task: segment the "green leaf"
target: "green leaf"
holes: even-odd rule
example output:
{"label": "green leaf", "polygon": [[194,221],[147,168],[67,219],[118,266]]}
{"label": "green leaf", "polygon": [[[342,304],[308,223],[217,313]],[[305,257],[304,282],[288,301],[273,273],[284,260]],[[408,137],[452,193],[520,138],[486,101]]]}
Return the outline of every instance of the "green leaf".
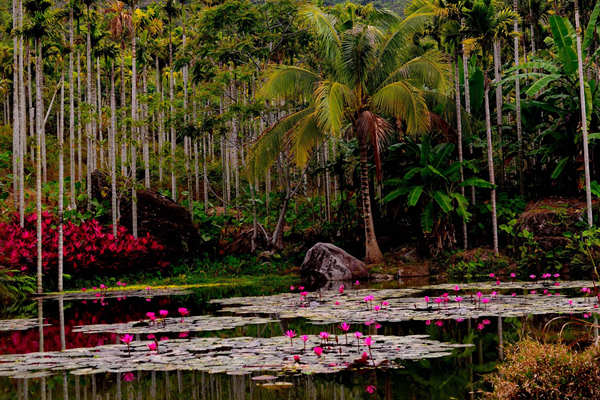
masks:
{"label": "green leaf", "polygon": [[553,82],[561,78],[561,74],[549,74],[551,75],[546,75],[539,79],[530,86],[526,91],[526,95],[532,97],[536,95],[541,91],[548,85]]}
{"label": "green leaf", "polygon": [[386,203],[390,202],[401,196],[405,195],[409,192],[409,188],[405,187],[401,187],[392,191],[383,198],[383,202]]}
{"label": "green leaf", "polygon": [[407,203],[409,207],[411,207],[415,206],[418,202],[423,191],[423,186],[414,186],[410,192],[409,194]]}
{"label": "green leaf", "polygon": [[593,140],[600,139],[600,132],[594,132],[596,133],[592,133],[588,134],[588,141],[591,140]]}
{"label": "green leaf", "polygon": [[495,187],[496,186],[487,181],[481,178],[473,177],[467,179],[459,185],[463,187],[470,186],[481,188],[490,189],[491,189]]}
{"label": "green leaf", "polygon": [[589,48],[592,43],[594,35],[594,31],[597,26],[597,21],[600,14],[600,1],[597,1],[591,14],[590,13],[590,18],[586,29],[584,35],[582,47],[582,50],[585,51]]}
{"label": "green leaf", "polygon": [[422,214],[421,215],[421,226],[424,233],[429,233],[432,231],[433,225],[433,203],[429,203],[425,208]]}
{"label": "green leaf", "polygon": [[569,157],[563,157],[558,163],[551,175],[551,179],[557,179],[562,173],[568,161]]}
{"label": "green leaf", "polygon": [[444,193],[440,191],[435,191],[433,194],[433,198],[445,214],[453,210],[452,202],[450,197]]}
{"label": "green leaf", "polygon": [[571,74],[575,72],[577,68],[577,56],[574,49],[574,46],[571,34],[573,30],[572,26],[566,18],[555,15],[551,15],[549,21],[553,38],[558,51],[559,57],[567,74]]}
{"label": "green leaf", "polygon": [[599,197],[600,197],[600,185],[596,180],[592,180],[594,181],[591,181],[591,191],[594,196]]}

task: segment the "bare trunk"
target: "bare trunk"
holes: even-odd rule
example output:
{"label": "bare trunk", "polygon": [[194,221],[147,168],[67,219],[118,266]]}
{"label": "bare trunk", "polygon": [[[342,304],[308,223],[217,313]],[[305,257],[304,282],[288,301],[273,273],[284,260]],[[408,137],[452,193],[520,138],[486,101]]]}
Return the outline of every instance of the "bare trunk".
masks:
{"label": "bare trunk", "polygon": [[42,278],[42,202],[42,159],[41,152],[44,133],[44,127],[43,122],[44,118],[42,82],[42,48],[41,39],[36,38],[36,58],[35,65],[36,87],[36,129],[37,133],[36,138],[36,225],[37,253],[37,294],[43,293]]}
{"label": "bare trunk", "polygon": [[[91,112],[92,112],[94,100],[92,92],[92,82],[93,70],[91,58],[91,29],[90,10],[88,5],[87,14],[88,23],[87,25],[88,29],[86,43],[86,91],[86,100]],[[85,132],[86,134],[86,146],[87,150],[86,165],[87,163],[86,172],[87,204],[87,209],[91,210],[91,177],[93,161],[92,125],[91,116],[88,116]]]}
{"label": "bare trunk", "polygon": [[592,204],[591,195],[591,184],[589,162],[588,135],[584,80],[583,69],[581,35],[580,18],[579,11],[578,0],[574,0],[574,8],[576,31],[577,59],[578,59],[578,76],[580,93],[581,120],[582,132],[582,141],[584,160],[585,188],[586,192],[587,222],[590,227],[593,225]]}
{"label": "bare trunk", "polygon": [[[159,108],[157,119],[158,119],[158,153],[159,183],[162,183],[163,179],[163,157],[164,137],[163,124],[162,103]],[[156,72],[155,81],[157,95],[162,102],[163,98],[161,86],[160,71],[160,66],[158,56],[155,56],[155,74]]]}
{"label": "bare trunk", "polygon": [[[73,68],[74,63],[72,50],[69,54],[69,134],[69,149],[70,171],[70,209],[76,209],[75,183],[76,179],[75,174],[75,121],[74,98],[74,91]],[[73,13],[72,7],[70,8],[69,25],[69,39],[70,47],[73,48],[74,46]]]}
{"label": "bare trunk", "polygon": [[492,223],[493,243],[493,248],[496,255],[499,253],[498,246],[497,218],[496,209],[496,198],[495,179],[493,155],[491,121],[489,99],[489,80],[487,76],[487,71],[486,69],[484,76],[485,81],[484,100],[487,143],[487,153],[488,163],[489,181],[494,186],[491,190]]}
{"label": "bare trunk", "polygon": [[59,168],[58,185],[58,218],[59,222],[58,227],[58,291],[63,292],[63,264],[64,244],[63,229],[64,207],[64,158],[63,154],[64,150],[64,65],[61,68],[61,81],[60,108],[57,127],[58,145]]}
{"label": "bare trunk", "polygon": [[[462,165],[463,161],[462,129],[461,101],[459,79],[459,66],[458,68],[459,59],[457,53],[456,61],[454,68],[456,115],[457,117],[457,129],[458,159],[460,166],[460,179],[461,185],[464,181],[464,170]],[[468,234],[467,225],[464,217],[462,221],[463,237],[463,248],[468,249]],[[463,197],[465,196],[465,189],[462,185],[460,189]]]}
{"label": "bare trunk", "polygon": [[[462,44],[462,51],[463,71],[465,103],[465,109],[467,114],[471,115],[470,92],[469,80],[468,63],[467,54],[466,49],[464,44]],[[474,206],[476,203],[476,198],[475,187],[471,185],[471,202]],[[473,145],[469,143],[469,153],[471,158],[473,158]],[[461,21],[461,25],[463,25],[463,21]]]}
{"label": "bare trunk", "polygon": [[[24,38],[22,34],[19,36],[18,71],[19,98],[20,120],[20,154],[18,166],[19,172],[19,216],[20,226],[24,227],[24,213],[25,209],[24,190],[24,163],[26,158],[27,146],[27,112],[25,88],[24,65]],[[19,0],[18,5],[18,25],[21,29],[23,25],[23,1]]]}
{"label": "bare trunk", "polygon": [[[134,27],[132,34],[132,40],[131,44],[132,54],[131,103],[131,118],[132,122],[131,127],[131,167],[132,185],[131,189],[132,225],[132,235],[136,238],[138,237],[137,214],[137,193],[136,188],[137,178],[136,167],[137,157],[136,153],[137,143],[137,116],[138,112],[137,107],[137,77],[136,54],[136,33]],[[132,14],[134,14],[136,7],[134,2],[132,6]]]}
{"label": "bare trunk", "polygon": [[126,101],[125,80],[125,76],[124,51],[125,49],[123,41],[122,43],[121,66],[120,70],[121,82],[120,104],[121,110],[121,117],[122,115],[121,124],[121,174],[124,178],[127,174],[127,147],[126,118]]}
{"label": "bare trunk", "polygon": [[109,157],[111,181],[111,206],[112,228],[113,235],[114,235],[116,239],[118,233],[117,226],[118,225],[117,218],[117,203],[116,180],[116,150],[115,139],[117,127],[116,115],[117,113],[116,106],[114,66],[112,66],[111,73],[111,89],[110,96],[111,118],[111,125],[109,133]]}
{"label": "bare trunk", "polygon": [[77,162],[78,166],[77,171],[77,180],[81,182],[82,176],[82,131],[81,104],[81,70],[80,55],[78,50],[76,54],[77,76],[77,136]]}
{"label": "bare trunk", "polygon": [[501,44],[499,40],[494,41],[494,75],[496,87],[495,89],[496,103],[496,122],[499,145],[500,166],[500,182],[503,186],[505,179],[503,149],[503,138],[502,134],[503,124],[502,111],[503,103],[501,79],[502,79],[500,70],[501,66]]}
{"label": "bare trunk", "polygon": [[[515,79],[516,121],[518,149],[518,163],[517,168],[519,172],[519,187],[521,196],[525,196],[525,188],[523,174],[524,165],[523,161],[523,146],[522,133],[521,114],[520,91],[520,81],[518,77]],[[514,19],[514,29],[515,33],[514,38],[514,51],[515,73],[517,77],[520,72],[519,67],[519,30],[518,19]],[[513,11],[518,12],[518,0],[513,0]]]}
{"label": "bare trunk", "polygon": [[169,21],[169,66],[170,70],[169,81],[170,110],[170,115],[171,119],[170,124],[170,129],[171,151],[170,158],[171,180],[171,197],[176,203],[177,199],[175,167],[176,145],[176,135],[173,120],[175,116],[174,101],[174,72],[173,57],[172,40],[171,21]]}
{"label": "bare trunk", "polygon": [[367,145],[363,137],[359,135],[360,165],[360,185],[363,223],[365,231],[365,263],[372,264],[383,262],[384,258],[378,244],[375,232],[370,198],[369,177],[368,168]]}
{"label": "bare trunk", "polygon": [[[148,115],[147,108],[147,104],[145,101],[142,105],[142,117],[143,121],[142,132],[143,157],[144,167],[144,184],[146,189],[150,189],[150,171],[149,158],[148,123],[147,119]],[[146,98],[148,94],[147,79],[147,70],[145,66],[144,67],[142,76],[143,84],[143,91]]]}

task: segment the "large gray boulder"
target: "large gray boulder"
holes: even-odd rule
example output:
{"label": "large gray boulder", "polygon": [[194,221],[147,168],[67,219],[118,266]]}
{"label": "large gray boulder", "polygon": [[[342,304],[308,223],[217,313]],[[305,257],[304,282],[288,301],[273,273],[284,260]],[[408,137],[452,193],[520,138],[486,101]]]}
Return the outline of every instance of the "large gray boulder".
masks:
{"label": "large gray boulder", "polygon": [[323,283],[329,281],[338,281],[359,279],[368,277],[368,272],[364,263],[340,248],[330,243],[317,243],[307,252],[301,268],[301,274],[303,278],[313,283]]}

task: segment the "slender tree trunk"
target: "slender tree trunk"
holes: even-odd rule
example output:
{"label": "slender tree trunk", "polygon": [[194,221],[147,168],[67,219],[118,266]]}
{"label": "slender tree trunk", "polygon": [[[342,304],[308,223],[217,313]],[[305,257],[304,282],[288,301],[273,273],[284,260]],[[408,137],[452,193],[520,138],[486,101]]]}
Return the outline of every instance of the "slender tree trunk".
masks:
{"label": "slender tree trunk", "polygon": [[172,37],[171,21],[169,21],[169,66],[170,70],[169,79],[170,112],[170,122],[169,124],[170,128],[171,150],[170,164],[171,174],[171,193],[173,201],[177,201],[176,181],[175,170],[176,142],[176,136],[174,124],[175,113],[174,106],[174,69],[173,60]]}
{"label": "slender tree trunk", "polygon": [[[162,103],[158,108],[158,152],[159,184],[161,184],[163,180],[163,149],[164,145],[163,136],[164,135],[163,128]],[[160,74],[160,68],[159,59],[157,55],[155,58],[155,84],[157,93],[157,97],[162,101],[161,83]]]}
{"label": "slender tree trunk", "polygon": [[206,141],[206,137],[204,134],[203,137],[203,191],[204,211],[206,215],[208,212],[208,186],[207,165],[207,154]]}
{"label": "slender tree trunk", "polygon": [[[515,106],[516,112],[516,124],[518,148],[518,163],[517,167],[519,174],[519,188],[521,197],[525,195],[525,187],[523,173],[524,168],[523,145],[522,132],[521,113],[520,90],[520,80],[517,75],[520,73],[519,66],[519,30],[518,19],[515,17],[514,24],[514,51],[515,73],[517,77],[515,80],[515,98],[516,102]],[[518,0],[513,0],[513,10],[518,14]]]}
{"label": "slender tree trunk", "polygon": [[58,197],[58,221],[59,219],[58,231],[59,235],[58,240],[58,291],[63,292],[63,264],[64,244],[63,229],[64,207],[64,64],[61,68],[61,81],[60,108],[58,121],[58,146],[59,156]]}
{"label": "slender tree trunk", "polygon": [[91,209],[91,200],[92,195],[91,188],[91,178],[93,158],[92,128],[91,115],[94,102],[94,98],[92,92],[92,84],[93,70],[91,58],[91,25],[90,8],[88,5],[87,10],[87,18],[88,22],[87,25],[88,29],[86,43],[86,94],[87,103],[90,108],[86,123],[86,130],[85,128],[86,138],[87,155],[86,164],[87,164],[86,171],[87,205],[87,210]]}
{"label": "slender tree trunk", "polygon": [[82,103],[81,98],[81,66],[79,49],[76,54],[77,78],[77,141],[77,162],[78,166],[77,171],[77,180],[81,182],[82,176],[82,128],[81,107]]}
{"label": "slender tree trunk", "polygon": [[[468,61],[466,48],[464,44],[462,44],[462,50],[463,72],[464,86],[465,106],[466,114],[471,115],[470,90],[469,82]],[[475,187],[471,185],[471,202],[474,206],[476,203],[476,196]],[[469,153],[471,158],[473,158],[473,146],[471,142],[469,145]],[[463,21],[461,21],[461,26],[463,25]]]}
{"label": "slender tree trunk", "polygon": [[493,243],[493,248],[496,255],[499,255],[498,244],[497,219],[496,208],[496,198],[495,179],[493,155],[491,121],[489,99],[489,81],[486,69],[484,76],[485,81],[484,100],[486,127],[487,147],[488,169],[490,183],[495,186],[491,190],[492,223]]}
{"label": "slender tree trunk", "polygon": [[[73,60],[73,51],[69,52],[69,132],[69,149],[70,171],[70,209],[76,209],[75,183],[75,120],[74,99]],[[69,16],[69,42],[72,50],[74,47],[73,11],[70,7]]]}
{"label": "slender tree trunk", "polygon": [[[151,184],[149,150],[149,137],[148,122],[148,111],[147,102],[143,102],[141,106],[142,110],[142,122],[143,120],[142,130],[143,160],[144,164],[144,184],[146,189],[150,189]],[[143,91],[146,99],[148,95],[147,76],[147,69],[144,65],[142,77],[143,87]]]}
{"label": "slender tree trunk", "polygon": [[[19,87],[20,131],[20,154],[18,166],[19,172],[19,216],[20,226],[24,227],[24,213],[25,209],[24,192],[24,163],[26,158],[27,146],[27,119],[25,86],[24,67],[24,38],[22,34],[19,37],[18,51],[18,83]],[[18,5],[18,24],[20,30],[23,26],[23,1],[19,0]]]}
{"label": "slender tree trunk", "polygon": [[111,206],[112,228],[113,236],[116,238],[118,234],[117,225],[118,227],[117,214],[117,203],[116,180],[116,150],[115,139],[117,127],[116,114],[117,115],[115,89],[115,79],[114,64],[111,68],[111,89],[110,96],[111,118],[111,124],[109,134],[109,157],[111,181]]}
{"label": "slender tree trunk", "polygon": [[98,57],[96,58],[97,70],[97,83],[96,87],[97,107],[98,116],[97,123],[98,140],[94,142],[97,144],[99,156],[99,163],[96,168],[102,169],[105,165],[104,158],[104,150],[102,124],[103,120],[102,115],[102,92],[101,79],[100,58]]}
{"label": "slender tree trunk", "polygon": [[367,148],[367,144],[361,134],[359,136],[360,166],[360,185],[363,221],[365,232],[365,263],[370,264],[381,263],[384,259],[378,244],[375,232],[371,206],[369,182]]}
{"label": "slender tree trunk", "polygon": [[41,152],[44,133],[44,127],[43,122],[44,120],[42,76],[42,44],[40,38],[36,38],[36,59],[35,64],[36,86],[36,129],[37,133],[36,138],[36,215],[37,263],[37,294],[43,293],[42,278],[42,267],[43,263],[42,256],[42,157]]}
{"label": "slender tree trunk", "polygon": [[[132,40],[131,44],[132,54],[132,76],[131,80],[132,85],[131,94],[131,118],[132,122],[131,127],[131,164],[132,186],[131,190],[132,224],[132,235],[136,238],[138,237],[137,214],[137,196],[136,185],[137,181],[136,164],[136,146],[137,136],[136,132],[138,128],[137,123],[138,106],[137,105],[137,77],[136,54],[136,38],[135,25],[133,25]],[[135,6],[135,0],[132,5],[132,15],[135,14],[136,4]]]}
{"label": "slender tree trunk", "polygon": [[495,40],[494,43],[494,73],[496,88],[495,87],[496,105],[496,122],[499,145],[500,167],[500,182],[503,186],[505,179],[503,149],[503,137],[502,133],[503,125],[502,111],[503,103],[502,86],[500,82],[502,78],[500,69],[501,67],[501,44],[499,40]]}
{"label": "slender tree trunk", "polygon": [[[459,170],[460,172],[460,180],[461,184],[464,182],[464,170],[462,165],[463,161],[462,127],[462,116],[461,103],[459,75],[459,55],[457,51],[456,61],[454,68],[455,94],[456,111],[457,121],[457,129],[458,159],[460,166]],[[462,221],[463,237],[463,247],[466,251],[468,247],[468,234],[467,225],[464,217]],[[460,190],[463,197],[465,196],[465,190],[464,186],[460,186]]]}
{"label": "slender tree trunk", "polygon": [[[20,136],[21,132],[20,126],[19,109],[20,100],[19,100],[18,73],[19,68],[18,59],[18,46],[19,42],[18,35],[14,33],[13,38],[13,103],[12,144],[12,158],[13,180],[13,199],[15,210],[19,207],[18,193],[20,192],[19,185],[19,156],[21,145],[21,140]],[[12,0],[12,8],[13,26],[18,26],[18,0]]]}
{"label": "slender tree trunk", "polygon": [[121,112],[121,175],[126,178],[127,175],[127,144],[126,121],[126,101],[125,78],[125,66],[124,62],[125,54],[125,46],[124,41],[122,41],[121,48],[122,51],[121,56],[121,66],[120,68],[121,84],[120,102]]}
{"label": "slender tree trunk", "polygon": [[582,54],[581,33],[579,9],[578,0],[574,0],[574,13],[576,29],[576,42],[577,48],[578,70],[579,89],[581,113],[582,141],[584,160],[585,187],[586,193],[587,222],[590,227],[593,225],[592,202],[591,197],[591,181],[589,163],[588,134],[587,120],[583,66]]}

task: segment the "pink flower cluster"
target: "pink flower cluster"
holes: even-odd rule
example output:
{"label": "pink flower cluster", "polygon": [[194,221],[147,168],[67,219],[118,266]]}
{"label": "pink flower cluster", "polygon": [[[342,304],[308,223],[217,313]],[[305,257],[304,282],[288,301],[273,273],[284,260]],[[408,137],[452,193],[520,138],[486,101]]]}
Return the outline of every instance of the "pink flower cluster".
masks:
{"label": "pink flower cluster", "polygon": [[[118,229],[118,234],[116,238],[111,232],[111,228],[103,226],[94,219],[85,221],[78,225],[68,221],[63,224],[64,240],[64,258],[65,272],[69,273],[80,272],[93,269],[94,274],[100,269],[109,270],[117,270],[125,268],[139,267],[145,265],[165,267],[169,263],[163,259],[164,247],[149,235],[135,239],[122,225]],[[12,268],[18,268],[23,271],[35,270],[37,255],[36,223],[37,217],[35,213],[26,216],[24,227],[20,227],[17,216],[14,216],[11,222],[0,222],[0,264]],[[58,258],[58,218],[45,211],[42,215],[42,262],[45,272],[57,268]]]}

